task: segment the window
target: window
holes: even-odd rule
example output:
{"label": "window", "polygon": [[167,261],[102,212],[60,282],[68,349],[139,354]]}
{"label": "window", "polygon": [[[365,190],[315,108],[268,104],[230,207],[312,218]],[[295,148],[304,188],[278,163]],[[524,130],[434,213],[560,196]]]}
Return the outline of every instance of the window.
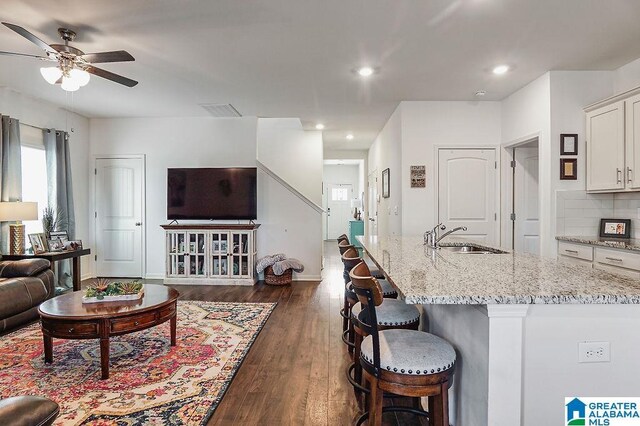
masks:
{"label": "window", "polygon": [[348,188],[332,188],[331,199],[333,201],[347,201],[348,199]]}
{"label": "window", "polygon": [[[24,221],[26,235],[33,233],[39,233],[43,232],[42,223],[42,210],[48,206],[48,199],[46,161],[42,131],[29,126],[20,125],[21,139],[22,185],[22,201],[34,201],[38,203],[38,213],[39,219],[32,221]],[[30,245],[27,237],[24,245],[29,249]]]}

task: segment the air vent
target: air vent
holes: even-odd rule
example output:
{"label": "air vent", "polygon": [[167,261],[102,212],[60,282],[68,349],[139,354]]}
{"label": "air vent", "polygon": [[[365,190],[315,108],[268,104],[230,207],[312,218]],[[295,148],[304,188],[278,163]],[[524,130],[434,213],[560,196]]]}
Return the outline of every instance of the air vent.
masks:
{"label": "air vent", "polygon": [[214,117],[219,118],[226,118],[243,117],[231,104],[200,104],[208,113]]}

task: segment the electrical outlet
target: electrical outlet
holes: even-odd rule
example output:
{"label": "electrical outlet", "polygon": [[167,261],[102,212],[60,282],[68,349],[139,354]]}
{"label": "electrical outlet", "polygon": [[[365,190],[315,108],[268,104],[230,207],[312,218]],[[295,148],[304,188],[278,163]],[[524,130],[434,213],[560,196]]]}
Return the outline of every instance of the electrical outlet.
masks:
{"label": "electrical outlet", "polygon": [[610,362],[610,342],[579,342],[578,347],[579,353],[578,362],[581,363]]}

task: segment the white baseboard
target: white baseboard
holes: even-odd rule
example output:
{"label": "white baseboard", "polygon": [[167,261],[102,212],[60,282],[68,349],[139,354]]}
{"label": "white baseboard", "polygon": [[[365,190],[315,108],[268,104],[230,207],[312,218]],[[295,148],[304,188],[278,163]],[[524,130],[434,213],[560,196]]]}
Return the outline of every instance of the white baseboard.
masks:
{"label": "white baseboard", "polygon": [[297,275],[298,276],[294,276],[293,281],[321,281],[322,279],[320,275],[305,275],[301,276]]}
{"label": "white baseboard", "polygon": [[94,278],[96,277],[92,274],[90,273],[86,273],[81,275],[81,281]]}
{"label": "white baseboard", "polygon": [[144,279],[164,279],[166,275],[162,274],[152,274],[148,273],[144,275]]}

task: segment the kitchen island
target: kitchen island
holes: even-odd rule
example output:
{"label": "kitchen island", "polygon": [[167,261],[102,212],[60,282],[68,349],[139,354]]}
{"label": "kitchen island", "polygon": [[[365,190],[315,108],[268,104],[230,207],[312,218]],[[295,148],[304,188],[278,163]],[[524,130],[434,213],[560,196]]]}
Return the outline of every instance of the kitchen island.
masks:
{"label": "kitchen island", "polygon": [[[640,364],[635,356],[640,350],[640,305],[640,281],[598,270],[569,265],[532,255],[508,253],[458,252],[451,248],[432,249],[423,245],[422,237],[359,237],[364,249],[396,288],[405,302],[423,306],[423,329],[445,338],[455,346],[458,357],[454,385],[451,390],[451,420],[455,426],[489,425],[494,426],[561,424],[564,418],[564,398],[572,396],[640,396]],[[610,362],[579,362],[579,343],[585,341],[609,344]],[[451,240],[450,245],[465,245],[469,242]]]}

